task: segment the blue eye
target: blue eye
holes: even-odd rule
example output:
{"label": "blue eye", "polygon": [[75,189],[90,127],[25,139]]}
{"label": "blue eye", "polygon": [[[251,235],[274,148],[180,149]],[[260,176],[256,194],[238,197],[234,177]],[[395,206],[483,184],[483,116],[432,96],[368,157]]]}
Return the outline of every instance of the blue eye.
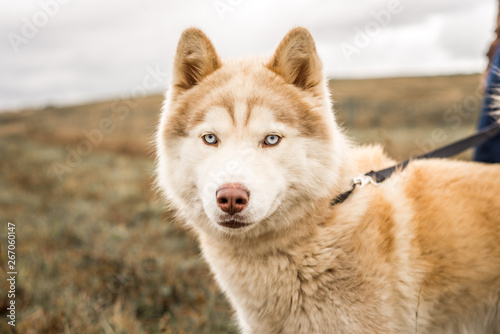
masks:
{"label": "blue eye", "polygon": [[265,138],[264,142],[264,146],[274,146],[278,144],[281,140],[281,137],[277,135],[269,135]]}
{"label": "blue eye", "polygon": [[218,143],[217,137],[213,134],[207,134],[202,137],[205,143],[209,145],[217,145]]}

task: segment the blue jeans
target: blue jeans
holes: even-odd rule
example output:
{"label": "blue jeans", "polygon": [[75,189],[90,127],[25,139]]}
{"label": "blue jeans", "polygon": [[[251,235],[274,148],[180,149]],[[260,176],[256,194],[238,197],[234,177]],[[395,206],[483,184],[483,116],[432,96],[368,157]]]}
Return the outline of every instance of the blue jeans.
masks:
{"label": "blue jeans", "polygon": [[[489,114],[496,109],[491,105],[493,102],[492,95],[498,95],[499,93],[494,91],[500,88],[500,46],[494,54],[492,64],[491,62],[487,80],[487,85],[480,118],[478,128],[481,129],[494,123],[495,119]],[[490,163],[500,163],[500,135],[497,135],[476,148],[474,159],[476,161]]]}

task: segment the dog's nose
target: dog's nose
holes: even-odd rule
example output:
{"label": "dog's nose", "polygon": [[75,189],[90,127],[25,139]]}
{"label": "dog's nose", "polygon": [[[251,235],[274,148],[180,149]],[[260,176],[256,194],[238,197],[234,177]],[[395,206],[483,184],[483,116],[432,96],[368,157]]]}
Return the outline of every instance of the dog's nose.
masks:
{"label": "dog's nose", "polygon": [[240,212],[247,206],[249,199],[250,194],[247,188],[240,184],[224,184],[217,190],[216,194],[217,204],[223,211],[232,215],[236,213]]}

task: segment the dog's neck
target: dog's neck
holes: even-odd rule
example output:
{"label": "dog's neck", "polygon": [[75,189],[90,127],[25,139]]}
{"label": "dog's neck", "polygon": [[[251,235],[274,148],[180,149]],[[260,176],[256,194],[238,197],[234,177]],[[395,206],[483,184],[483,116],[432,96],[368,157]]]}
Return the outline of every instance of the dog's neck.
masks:
{"label": "dog's neck", "polygon": [[[331,271],[345,275],[346,271],[354,268],[350,251],[337,247],[343,243],[334,239],[322,239],[323,225],[330,224],[328,217],[331,213],[329,198],[324,198],[313,213],[303,217],[284,233],[264,235],[255,239],[221,238],[215,239],[207,235],[199,235],[203,252],[211,267],[219,284],[226,294],[238,313],[242,313],[249,322],[249,326],[258,332],[276,332],[301,313],[301,305],[307,300],[315,298],[322,288],[317,286],[319,277]],[[279,311],[292,309],[287,317]],[[261,314],[266,314],[267,324],[262,323]],[[335,258],[339,259],[333,268],[332,266]]]}

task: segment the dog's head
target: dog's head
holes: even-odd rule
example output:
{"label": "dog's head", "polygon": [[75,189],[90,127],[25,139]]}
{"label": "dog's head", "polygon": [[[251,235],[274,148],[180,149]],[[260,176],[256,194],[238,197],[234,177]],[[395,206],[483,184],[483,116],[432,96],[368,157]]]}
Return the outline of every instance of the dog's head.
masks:
{"label": "dog's head", "polygon": [[199,29],[191,28],[182,33],[174,62],[173,81],[166,100],[157,137],[158,155],[158,184],[172,206],[185,221],[196,229],[210,233],[236,235],[255,235],[266,231],[292,227],[294,221],[316,202],[339,192],[344,140],[335,124],[320,61],[311,34],[305,28],[295,28],[286,35],[270,59],[255,58],[221,61],[209,39]]}

